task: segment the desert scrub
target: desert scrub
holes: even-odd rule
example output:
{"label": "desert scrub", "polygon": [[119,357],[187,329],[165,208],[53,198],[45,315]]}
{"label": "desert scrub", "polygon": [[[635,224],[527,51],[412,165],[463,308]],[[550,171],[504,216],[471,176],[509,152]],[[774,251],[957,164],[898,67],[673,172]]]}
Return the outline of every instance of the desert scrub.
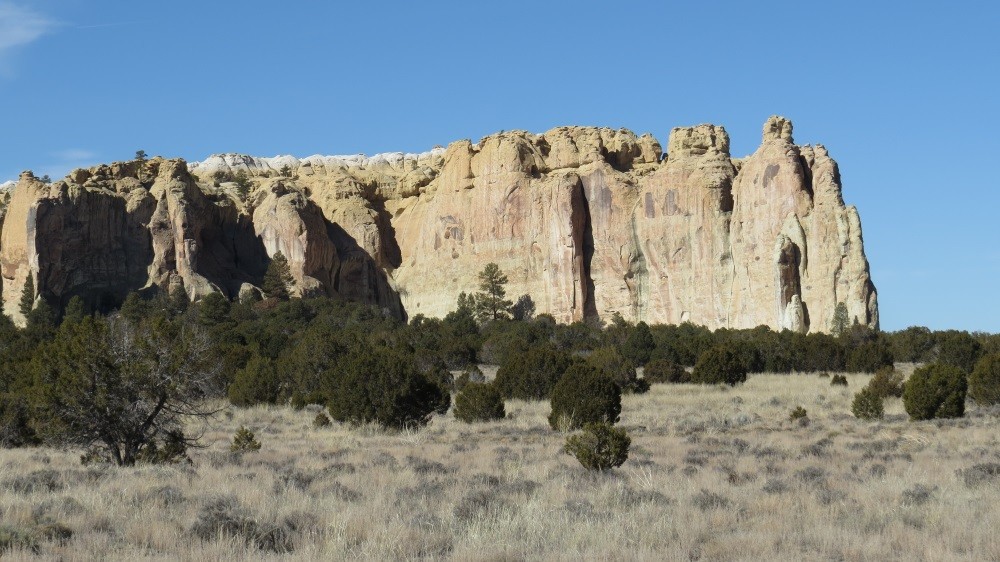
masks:
{"label": "desert scrub", "polygon": [[543,400],[550,397],[553,389],[571,363],[569,355],[548,345],[535,345],[521,353],[512,353],[507,355],[497,372],[494,383],[503,397],[527,400]]}
{"label": "desert scrub", "polygon": [[895,371],[893,367],[881,367],[875,374],[866,387],[878,396],[882,398],[894,397],[899,398],[903,396],[903,382],[904,378],[902,373]]}
{"label": "desert scrub", "polygon": [[802,419],[807,419],[808,415],[807,410],[801,406],[798,406],[790,412],[789,416],[789,420],[793,422]]}
{"label": "desert scrub", "polygon": [[281,381],[274,361],[254,354],[242,369],[237,370],[227,392],[230,402],[234,405],[240,407],[248,407],[262,403],[276,403],[281,390]]}
{"label": "desert scrub", "polygon": [[893,366],[894,360],[891,350],[885,340],[880,338],[873,341],[863,343],[851,351],[848,355],[846,367],[847,371],[854,372],[875,373],[881,368]]}
{"label": "desert scrub", "polygon": [[1000,354],[992,354],[985,356],[978,361],[968,380],[968,395],[980,405],[992,405],[1000,403]]}
{"label": "desert scrub", "polygon": [[329,427],[332,423],[332,422],[327,414],[323,412],[318,412],[313,420],[312,425],[314,429],[319,429]]}
{"label": "desert scrub", "polygon": [[505,418],[504,400],[499,391],[493,384],[481,383],[468,383],[456,396],[455,400],[454,415],[456,419],[468,423],[482,421],[491,421]]}
{"label": "desert scrub", "polygon": [[739,354],[725,346],[716,346],[703,353],[695,365],[692,375],[693,382],[705,384],[714,384],[723,383],[734,386],[747,380],[747,368]]}
{"label": "desert scrub", "polygon": [[139,452],[136,458],[137,463],[144,464],[161,464],[192,463],[188,453],[188,440],[180,429],[167,432],[160,445],[155,441],[151,442]]}
{"label": "desert scrub", "polygon": [[963,417],[967,386],[966,374],[959,368],[941,363],[936,363],[915,370],[905,385],[903,396],[904,407],[912,420],[925,420],[937,418],[952,418]]}
{"label": "desert scrub", "polygon": [[569,436],[566,441],[564,451],[573,456],[588,470],[606,471],[620,466],[627,460],[631,439],[624,429],[616,428],[608,423],[587,423],[581,433]]}
{"label": "desert scrub", "polygon": [[644,368],[643,378],[651,384],[664,383],[684,383],[691,382],[691,377],[684,367],[672,361],[665,359],[656,359],[647,363]]}
{"label": "desert scrub", "polygon": [[210,500],[203,506],[190,530],[191,534],[205,541],[216,540],[221,537],[231,537],[245,542],[261,550],[282,553],[292,552],[294,546],[291,537],[291,533],[287,526],[261,524],[234,497],[221,497]]}
{"label": "desert scrub", "polygon": [[332,418],[337,421],[360,425],[375,423],[383,427],[399,429],[424,426],[433,414],[447,412],[451,400],[450,393],[418,371],[412,357],[383,346],[372,346],[352,351],[340,362],[328,390],[328,409]]}
{"label": "desert scrub", "polygon": [[864,420],[875,420],[882,419],[884,415],[883,397],[869,386],[855,394],[851,407],[851,411],[856,418]]}
{"label": "desert scrub", "polygon": [[242,453],[259,451],[262,446],[260,442],[256,440],[255,433],[242,425],[235,434],[229,450],[234,453]]}
{"label": "desert scrub", "polygon": [[649,391],[649,381],[637,378],[636,366],[633,362],[625,357],[613,347],[604,347],[593,350],[586,360],[588,364],[603,372],[618,384],[624,394],[640,394]]}
{"label": "desert scrub", "polygon": [[578,429],[589,423],[617,423],[621,412],[621,391],[617,384],[605,374],[593,367],[583,363],[573,363],[552,391],[551,410],[548,419],[550,426],[554,429]]}
{"label": "desert scrub", "polygon": [[454,386],[455,392],[461,392],[468,383],[485,383],[486,381],[485,377],[481,369],[476,365],[472,365],[466,369],[455,379]]}

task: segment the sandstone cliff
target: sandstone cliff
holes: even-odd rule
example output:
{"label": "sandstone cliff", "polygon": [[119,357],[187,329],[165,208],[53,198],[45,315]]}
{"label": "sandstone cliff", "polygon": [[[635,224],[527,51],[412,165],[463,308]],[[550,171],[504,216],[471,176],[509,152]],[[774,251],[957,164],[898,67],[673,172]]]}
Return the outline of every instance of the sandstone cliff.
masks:
{"label": "sandstone cliff", "polygon": [[[822,146],[795,146],[790,121],[774,116],[765,123],[761,147],[746,159],[732,159],[726,130],[713,124],[672,130],[665,155],[657,139],[625,130],[564,126],[538,135],[520,131],[506,132],[420,154],[256,158],[237,154],[216,155],[201,163],[156,159],[77,170],[61,181],[45,185],[26,171],[13,189],[0,236],[0,264],[5,312],[20,321],[17,305],[27,275],[34,275],[40,296],[62,306],[76,294],[98,309],[114,306],[130,291],[183,290],[192,300],[216,290],[234,298],[258,286],[270,256],[279,250],[288,257],[299,294],[324,294],[377,304],[391,314],[442,316],[454,308],[457,294],[476,289],[478,271],[495,261],[510,278],[510,295],[530,294],[538,309],[564,322],[608,318],[615,313],[652,323],[692,322],[713,327],[751,328],[761,324],[800,331],[828,331],[836,303],[845,302],[852,318],[868,326],[878,326],[877,296],[870,278],[857,209],[843,205],[838,167]],[[242,194],[233,180],[248,176],[249,190]]]}

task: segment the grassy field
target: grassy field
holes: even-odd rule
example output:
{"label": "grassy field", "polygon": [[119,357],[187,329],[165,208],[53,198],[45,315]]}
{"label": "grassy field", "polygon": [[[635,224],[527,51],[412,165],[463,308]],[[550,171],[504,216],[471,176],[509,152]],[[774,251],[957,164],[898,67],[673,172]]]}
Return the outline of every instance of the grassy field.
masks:
{"label": "grassy field", "polygon": [[[884,422],[858,422],[849,412],[851,398],[869,377],[848,374],[849,388],[831,387],[828,379],[813,375],[757,375],[738,388],[655,385],[649,394],[625,397],[621,425],[634,437],[630,458],[619,470],[591,475],[560,450],[566,436],[548,429],[548,403],[508,402],[508,420],[471,426],[438,416],[426,430],[391,434],[371,428],[312,428],[315,411],[268,408],[227,411],[204,429],[205,448],[191,452],[193,465],[122,468],[80,465],[80,452],[41,448],[0,451],[0,543],[15,545],[3,554],[13,559],[35,556],[66,560],[98,558],[261,559],[284,557],[321,560],[338,559],[576,560],[580,559],[717,560],[1000,560],[1000,464],[998,437],[1000,411],[971,407],[965,419],[915,423],[907,421],[900,399],[889,399]],[[232,435],[242,424],[256,431],[261,451],[236,456],[228,451]],[[791,422],[787,416],[796,405],[807,408],[809,423]]]}

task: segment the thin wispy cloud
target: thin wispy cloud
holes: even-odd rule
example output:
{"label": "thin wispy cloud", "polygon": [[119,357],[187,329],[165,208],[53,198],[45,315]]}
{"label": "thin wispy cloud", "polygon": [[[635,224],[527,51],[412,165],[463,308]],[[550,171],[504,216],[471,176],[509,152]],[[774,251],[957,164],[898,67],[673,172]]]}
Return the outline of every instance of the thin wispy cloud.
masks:
{"label": "thin wispy cloud", "polygon": [[119,22],[107,23],[84,25],[75,26],[74,29],[78,29],[80,30],[102,28],[115,27],[135,25],[147,23],[143,21],[127,21],[125,22]]}
{"label": "thin wispy cloud", "polygon": [[7,56],[12,49],[32,43],[56,27],[56,22],[44,15],[21,5],[10,2],[0,0],[0,60]]}
{"label": "thin wispy cloud", "polygon": [[94,152],[89,150],[76,148],[72,148],[55,152],[53,155],[62,161],[76,162],[94,160],[98,155]]}
{"label": "thin wispy cloud", "polygon": [[60,150],[51,153],[49,162],[38,166],[38,168],[35,172],[37,176],[47,175],[54,179],[58,179],[63,177],[75,168],[95,166],[99,159],[99,154],[90,150],[79,148],[69,148]]}

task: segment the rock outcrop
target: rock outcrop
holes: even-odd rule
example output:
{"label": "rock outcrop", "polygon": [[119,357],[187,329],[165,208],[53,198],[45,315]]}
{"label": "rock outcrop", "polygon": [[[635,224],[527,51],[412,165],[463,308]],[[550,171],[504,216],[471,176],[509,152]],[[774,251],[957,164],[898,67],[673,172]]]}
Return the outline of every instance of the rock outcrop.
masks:
{"label": "rock outcrop", "polygon": [[493,261],[508,275],[510,295],[530,294],[539,313],[550,313],[562,322],[609,319],[615,312],[630,320],[657,323],[693,322],[711,327],[751,328],[762,324],[797,331],[828,331],[835,307],[842,301],[859,324],[878,327],[877,295],[869,275],[857,209],[843,205],[838,167],[822,146],[795,146],[790,121],[776,116],[766,122],[761,146],[746,159],[732,159],[725,129],[707,124],[671,130],[665,155],[654,137],[605,128],[561,127],[538,135],[514,130],[417,154],[256,158],[237,154],[216,155],[201,163],[157,159],[76,170],[61,181],[46,185],[26,171],[13,189],[0,235],[0,264],[5,312],[20,321],[17,306],[27,275],[34,276],[40,296],[59,306],[78,294],[96,309],[116,306],[129,291],[184,291],[192,300],[216,290],[231,298],[254,295],[271,256],[279,250],[289,259],[298,294],[336,296],[379,305],[389,314],[442,316],[454,308],[459,292],[476,290],[478,272]]}

